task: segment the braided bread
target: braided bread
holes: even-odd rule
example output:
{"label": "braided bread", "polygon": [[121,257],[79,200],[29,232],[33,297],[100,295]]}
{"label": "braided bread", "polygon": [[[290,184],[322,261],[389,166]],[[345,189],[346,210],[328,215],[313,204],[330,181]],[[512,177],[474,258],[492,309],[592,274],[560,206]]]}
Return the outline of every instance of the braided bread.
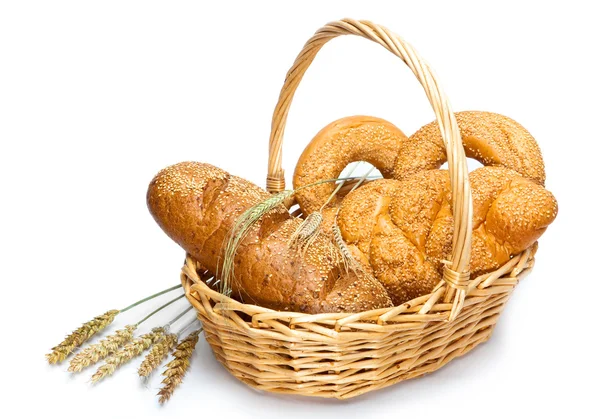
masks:
{"label": "braided bread", "polygon": [[[449,259],[451,253],[453,226],[449,178],[447,170],[430,170],[417,173],[403,181],[395,180],[380,180],[372,182],[347,195],[341,206],[337,223],[348,246],[359,259],[368,261],[376,278],[385,286],[395,306],[429,292],[442,277],[442,261]],[[552,194],[537,183],[520,175],[515,171],[502,167],[482,167],[470,173],[474,209],[472,246],[470,269],[474,276],[497,269],[514,256],[532,245],[542,234],[557,215],[557,203]]]}
{"label": "braided bread", "polygon": [[[373,163],[387,179],[370,182],[336,202],[335,214],[339,212],[338,225],[349,250],[357,261],[370,268],[388,291],[395,305],[429,292],[441,278],[442,262],[451,256],[453,223],[448,172],[438,170],[447,158],[437,122],[430,123],[408,138],[390,124],[378,119],[377,124],[396,134],[385,136],[398,144],[383,143],[367,129],[356,129],[373,123],[374,118],[358,116],[339,120],[325,127],[308,146],[299,161],[294,180],[294,187],[304,186],[309,178],[311,182],[338,174],[349,162],[366,160],[366,150],[371,155],[387,155],[387,160],[380,159]],[[456,116],[467,156],[476,158],[486,166],[470,173],[474,209],[471,272],[475,275],[496,269],[535,242],[556,217],[557,205],[553,195],[543,188],[545,178],[544,163],[537,143],[522,126],[508,117],[488,112],[458,112]],[[309,214],[327,200],[332,187],[315,193],[307,192],[297,201],[305,214]],[[346,140],[348,125],[353,128],[350,142]],[[335,158],[338,163],[322,164],[326,160]],[[391,159],[394,167],[390,172]]]}
{"label": "braided bread", "polygon": [[[531,179],[543,185],[545,181],[545,172],[543,159],[538,144],[529,132],[522,126],[510,118],[496,113],[476,111],[463,111],[455,114],[467,157],[474,158],[486,166],[500,166],[512,169],[523,176]],[[421,128],[400,145],[393,175],[394,179],[403,179],[413,174],[424,170],[440,168],[446,160],[446,152],[437,121],[433,121]]]}
{"label": "braided bread", "polygon": [[[353,116],[340,119],[326,126],[316,135],[303,152],[297,164],[293,180],[294,189],[325,179],[336,178],[349,163],[357,161],[368,161],[379,170],[384,178],[403,179],[423,170],[439,169],[446,160],[446,152],[437,121],[429,123],[408,138],[392,124],[382,119],[368,116]],[[479,111],[464,111],[455,114],[467,157],[475,158],[486,166],[500,166],[512,169],[518,173],[543,185],[545,181],[544,163],[538,144],[528,131],[515,121],[503,115]],[[298,192],[296,199],[304,214],[309,214],[318,210],[334,190],[333,184],[324,184],[313,188],[304,189]],[[335,197],[330,206],[337,207],[341,201],[341,197]]]}

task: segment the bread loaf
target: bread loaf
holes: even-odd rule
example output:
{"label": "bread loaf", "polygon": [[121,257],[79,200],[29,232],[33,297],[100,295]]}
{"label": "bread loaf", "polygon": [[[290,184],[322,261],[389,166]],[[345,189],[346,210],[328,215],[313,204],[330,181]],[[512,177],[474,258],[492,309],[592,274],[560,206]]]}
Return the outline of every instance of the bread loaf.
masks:
{"label": "bread loaf", "polygon": [[[377,180],[354,191],[344,198],[338,217],[338,225],[347,244],[361,260],[368,260],[375,276],[386,288],[395,306],[429,292],[442,277],[442,261],[449,260],[452,248],[453,222],[448,171],[443,170],[428,170],[414,174],[403,181],[395,180]],[[557,203],[552,194],[537,183],[503,167],[483,167],[471,172],[469,177],[473,198],[473,230],[470,269],[473,276],[497,269],[512,257],[532,245],[542,234],[557,215]]]}
{"label": "bread loaf", "polygon": [[[391,123],[379,118],[364,116],[351,116],[335,121],[323,128],[312,140],[301,155],[295,170],[293,184],[297,188],[325,179],[336,178],[348,164],[357,161],[366,161],[375,166],[385,178],[404,179],[423,170],[439,169],[446,160],[446,152],[437,121],[427,124],[409,137]],[[506,167],[543,185],[545,180],[544,162],[537,142],[525,128],[510,118],[496,113],[477,111],[463,111],[455,114],[467,157],[475,158],[485,165]],[[300,191],[297,195],[297,201],[305,215],[317,211],[334,190],[333,184],[326,184]],[[341,202],[341,198],[335,198],[329,207],[337,207]]]}
{"label": "bread loaf", "polygon": [[[357,161],[366,161],[377,167],[384,177],[391,177],[394,170],[399,148],[407,138],[401,130],[389,122],[379,118],[367,116],[351,116],[334,121],[325,127],[316,135],[305,149],[299,159],[294,173],[293,184],[296,189],[302,186],[309,185],[321,180],[338,178],[340,174],[348,164]],[[336,187],[331,183],[325,183],[317,186],[299,190],[295,198],[305,214],[316,212],[328,199]],[[330,207],[337,207],[342,200],[336,197],[331,203]]]}
{"label": "bread loaf", "polygon": [[[543,185],[545,181],[545,173],[544,164],[540,149],[537,143],[530,133],[520,124],[508,117],[496,113],[477,111],[462,111],[454,114],[460,131],[466,156],[476,159],[486,166],[499,166],[511,169],[522,175]],[[400,144],[394,171],[393,178],[398,179],[403,179],[423,170],[439,169],[446,160],[446,152],[437,120],[424,126]]]}
{"label": "bread loaf", "polygon": [[[349,162],[365,160],[375,165],[387,179],[373,181],[323,207],[335,187],[330,183],[298,190],[296,197],[305,215],[318,212],[323,220],[301,252],[290,245],[302,221],[291,216],[284,206],[280,205],[263,216],[242,240],[234,259],[232,293],[240,301],[275,309],[310,313],[333,312],[356,312],[396,305],[430,292],[441,279],[443,262],[451,255],[453,223],[448,172],[436,169],[445,161],[445,151],[435,123],[428,124],[408,139],[398,128],[379,118],[357,116],[339,120],[327,126],[313,139],[300,158],[294,177],[294,186],[298,188],[325,179],[335,179]],[[556,217],[557,203],[551,193],[544,189],[544,167],[537,143],[525,129],[509,118],[485,112],[463,112],[456,115],[467,154],[489,165],[470,173],[474,212],[470,271],[474,275],[494,270],[533,244]],[[225,244],[236,221],[246,210],[271,196],[255,185],[208,164],[188,162],[166,168],[155,177],[149,187],[147,198],[150,211],[163,230],[210,272],[218,275],[222,268]],[[355,269],[346,270],[340,254],[353,256]],[[337,236],[331,234],[333,224],[340,228]]]}
{"label": "bread loaf", "polygon": [[[391,306],[391,300],[382,285],[372,277],[360,276],[354,271],[347,272],[342,268],[338,251],[325,236],[319,236],[304,255],[288,248],[288,241],[300,223],[300,219],[291,217],[284,206],[280,205],[265,215],[252,228],[241,244],[235,257],[232,286],[232,295],[240,301],[278,310],[312,313],[329,312],[355,312]],[[269,197],[268,193],[250,182],[230,174],[209,164],[186,162],[165,168],[150,183],[147,196],[149,210],[161,228],[176,242],[208,270],[215,275],[222,269],[224,244],[236,220],[245,210]]]}

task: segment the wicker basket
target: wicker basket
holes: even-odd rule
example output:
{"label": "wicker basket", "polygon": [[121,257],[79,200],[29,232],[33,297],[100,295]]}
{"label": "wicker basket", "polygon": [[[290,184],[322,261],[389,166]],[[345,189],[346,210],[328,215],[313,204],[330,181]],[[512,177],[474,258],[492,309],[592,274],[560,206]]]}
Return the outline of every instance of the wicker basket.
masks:
{"label": "wicker basket", "polygon": [[282,138],[289,109],[294,93],[308,67],[322,46],[331,39],[341,35],[357,35],[378,43],[403,60],[421,83],[435,112],[446,145],[452,191],[455,228],[451,261],[444,269],[443,279],[432,292],[396,307],[356,313],[328,313],[312,315],[293,312],[281,312],[253,305],[244,304],[224,296],[205,283],[207,273],[188,255],[181,276],[188,299],[194,305],[203,324],[206,338],[218,360],[237,378],[255,388],[275,392],[324,397],[349,398],[436,370],[454,358],[464,354],[489,338],[503,308],[515,286],[533,267],[536,245],[513,258],[497,271],[471,279],[467,271],[471,251],[472,205],[466,160],[459,131],[450,105],[431,70],[410,45],[384,27],[369,22],[346,19],[328,24],[319,30],[306,44],[288,73],[273,116],[271,137],[267,189],[274,192],[283,190],[285,184],[281,161]]}

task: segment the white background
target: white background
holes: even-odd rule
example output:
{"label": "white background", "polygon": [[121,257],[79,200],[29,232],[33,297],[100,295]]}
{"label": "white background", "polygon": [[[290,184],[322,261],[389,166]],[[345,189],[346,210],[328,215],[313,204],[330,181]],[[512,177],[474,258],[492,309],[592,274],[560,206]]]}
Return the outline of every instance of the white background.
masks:
{"label": "white background", "polygon": [[[0,266],[2,283],[1,406],[4,417],[196,417],[378,417],[517,417],[528,414],[570,417],[597,417],[598,359],[599,229],[598,225],[599,79],[597,14],[593,2],[378,2],[374,1],[284,2],[166,2],[120,1],[4,1],[0,7]],[[434,374],[343,402],[257,393],[234,379],[216,361],[204,340],[198,344],[190,373],[169,404],[160,408],[157,402],[158,375],[146,389],[135,378],[136,361],[96,387],[87,383],[93,370],[71,378],[65,366],[46,366],[43,354],[80,323],[111,308],[118,308],[177,282],[184,253],[161,232],[145,209],[146,184],[161,167],[184,160],[206,161],[263,185],[266,171],[270,118],[285,74],[305,41],[323,24],[346,16],[373,20],[392,29],[416,46],[437,72],[456,110],[486,110],[507,114],[527,127],[540,142],[547,164],[547,186],[559,199],[559,217],[541,240],[536,269],[517,288],[490,341]],[[386,50],[364,40],[347,37],[327,44],[307,73],[291,108],[284,149],[288,178],[303,147],[322,126],[339,117],[362,113],[387,118],[409,134],[433,118],[422,90],[408,69]],[[151,308],[147,305],[118,318],[117,326],[133,322]],[[157,320],[168,320],[180,308],[175,308]]]}

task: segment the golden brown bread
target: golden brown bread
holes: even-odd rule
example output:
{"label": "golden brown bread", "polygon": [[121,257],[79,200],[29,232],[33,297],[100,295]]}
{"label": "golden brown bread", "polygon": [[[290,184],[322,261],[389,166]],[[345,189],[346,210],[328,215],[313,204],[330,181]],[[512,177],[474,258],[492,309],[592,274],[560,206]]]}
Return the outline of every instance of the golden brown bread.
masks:
{"label": "golden brown bread", "polygon": [[[407,139],[406,135],[399,129],[389,122],[379,118],[367,116],[351,116],[334,121],[325,127],[316,135],[303,152],[299,159],[294,173],[293,184],[295,189],[325,179],[333,179],[338,178],[340,174],[349,163],[357,161],[365,161],[370,163],[380,170],[384,177],[390,177],[394,171],[395,163],[401,143]],[[305,214],[318,211],[335,189],[335,185],[330,182],[317,186],[300,190],[296,194],[296,199]],[[332,208],[338,206],[341,200],[337,197],[331,204]]]}
{"label": "golden brown bread", "polygon": [[[486,166],[503,166],[514,170],[520,174],[543,185],[545,181],[544,163],[538,144],[528,131],[518,123],[510,118],[496,113],[477,111],[463,111],[455,114],[465,150],[466,156],[476,159]],[[424,170],[439,169],[446,160],[446,153],[437,120],[421,128],[400,145],[393,175],[394,179],[404,179],[413,174]]]}
{"label": "golden brown bread", "polygon": [[[449,179],[446,171],[425,169],[441,165],[446,157],[434,123],[424,127],[409,139],[390,123],[377,118],[358,116],[336,121],[322,130],[309,145],[300,159],[294,178],[295,187],[337,177],[349,162],[370,161],[386,176],[399,178],[375,181],[356,190],[342,200],[341,195],[321,211],[324,218],[320,233],[304,253],[290,247],[290,239],[302,223],[281,205],[265,215],[252,228],[239,247],[234,262],[232,288],[233,296],[242,301],[275,309],[308,312],[357,312],[399,304],[429,292],[441,278],[442,264],[451,254],[453,226]],[[496,269],[535,242],[557,215],[556,199],[542,186],[545,179],[543,163],[535,140],[517,123],[501,115],[479,112],[467,112],[457,114],[467,154],[491,165],[470,173],[474,207],[471,273],[475,275]],[[151,183],[148,192],[148,208],[164,231],[212,273],[218,273],[222,267],[224,245],[235,222],[244,211],[268,198],[269,194],[251,183],[207,164],[187,162],[172,166],[160,172]],[[319,211],[334,189],[333,183],[302,190],[296,195],[305,215]],[[343,270],[340,247],[333,244],[330,230],[336,219],[347,248],[362,269]]]}
{"label": "golden brown bread", "polygon": [[[288,241],[302,220],[291,217],[285,206],[281,205],[265,215],[252,227],[247,237],[242,241],[235,258],[232,288],[233,296],[241,301],[279,310],[287,310],[311,313],[328,312],[355,312],[391,306],[391,301],[382,285],[372,277],[364,276],[359,277],[355,272],[346,272],[341,266],[337,250],[326,237],[320,235],[304,255],[288,248]],[[176,242],[208,270],[214,274],[220,271],[223,258],[224,243],[237,218],[247,209],[269,197],[268,193],[251,183],[208,164],[185,162],[164,169],[151,181],[147,195],[147,202],[151,213],[162,229]]]}
{"label": "golden brown bread", "polygon": [[[325,179],[336,178],[349,163],[356,161],[367,161],[379,169],[384,178],[404,179],[420,171],[440,168],[446,160],[446,151],[442,140],[437,121],[427,124],[408,138],[394,125],[382,119],[368,116],[353,116],[340,119],[326,126],[316,135],[303,152],[297,164],[293,179],[294,189]],[[543,185],[545,181],[544,164],[538,144],[527,130],[511,118],[496,113],[477,111],[463,111],[455,114],[467,156],[478,160],[486,166],[500,166],[509,168]],[[305,215],[318,211],[334,190],[334,184],[329,183],[302,190],[296,194],[296,199]],[[329,206],[338,207],[342,198],[336,197]]]}
{"label": "golden brown bread", "polygon": [[[451,252],[453,225],[449,177],[446,170],[430,170],[417,173],[405,180],[377,180],[350,193],[343,201],[338,218],[338,225],[349,247],[362,254],[359,258],[368,261],[376,278],[386,287],[395,306],[429,292],[442,277],[442,261],[449,259]],[[537,183],[503,167],[482,167],[470,173],[474,209],[472,250],[470,266],[472,276],[497,269],[515,255],[532,245],[542,234],[557,215],[557,203],[552,194]]]}

